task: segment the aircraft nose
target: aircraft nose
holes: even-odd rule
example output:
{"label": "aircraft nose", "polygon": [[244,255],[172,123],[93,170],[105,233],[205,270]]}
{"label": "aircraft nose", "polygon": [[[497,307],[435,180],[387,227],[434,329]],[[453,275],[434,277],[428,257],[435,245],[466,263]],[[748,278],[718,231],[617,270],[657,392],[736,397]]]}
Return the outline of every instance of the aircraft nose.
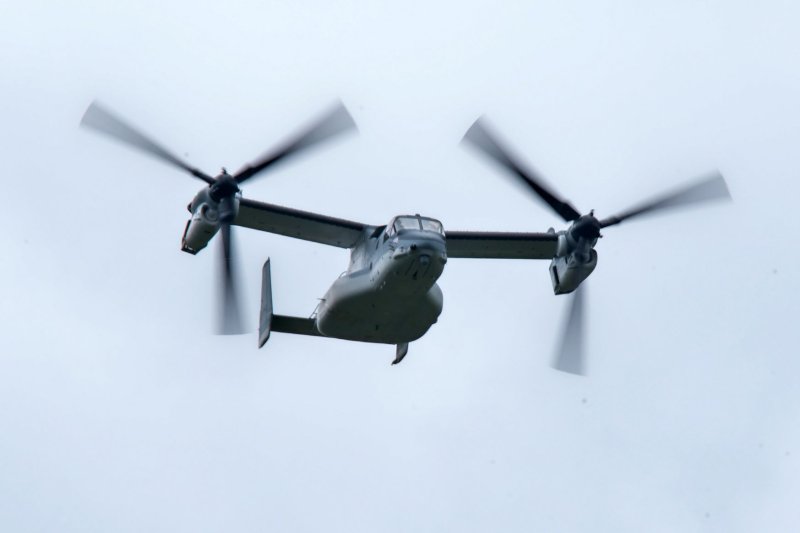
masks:
{"label": "aircraft nose", "polygon": [[421,277],[425,277],[427,274],[431,264],[431,256],[427,254],[420,254],[411,262],[405,274],[411,276],[415,280]]}
{"label": "aircraft nose", "polygon": [[447,261],[444,239],[431,238],[427,235],[409,235],[405,239],[401,239],[393,254],[393,259],[403,263],[399,272],[403,275],[414,280],[428,280],[432,277],[438,277]]}
{"label": "aircraft nose", "polygon": [[414,238],[410,238],[404,242],[401,240],[398,247],[394,251],[393,256],[395,260],[408,259],[414,264],[418,266],[423,266],[420,261],[424,262],[423,270],[427,270],[428,267],[435,262],[442,266],[447,262],[446,247],[443,239],[430,238],[428,235],[423,236],[415,235]]}
{"label": "aircraft nose", "polygon": [[420,256],[427,256],[429,261],[433,257],[439,257],[444,255],[446,250],[445,243],[435,239],[426,239],[411,244],[410,249],[412,253],[416,253]]}

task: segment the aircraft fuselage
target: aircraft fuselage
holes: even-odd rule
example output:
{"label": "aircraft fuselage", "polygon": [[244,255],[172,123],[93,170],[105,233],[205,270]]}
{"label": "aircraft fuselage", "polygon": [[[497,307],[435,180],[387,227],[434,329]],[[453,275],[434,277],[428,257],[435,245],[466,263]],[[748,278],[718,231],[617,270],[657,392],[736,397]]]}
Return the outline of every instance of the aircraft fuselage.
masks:
{"label": "aircraft fuselage", "polygon": [[[442,273],[447,260],[445,239],[440,224],[437,230],[424,229],[421,221],[418,229],[389,226],[377,236],[366,238],[352,250],[350,269],[334,282],[322,300],[316,314],[316,327],[325,336],[350,340],[391,344],[407,343],[422,337],[437,320],[443,305],[443,294],[436,281]],[[429,221],[420,217],[405,217],[410,220]]]}

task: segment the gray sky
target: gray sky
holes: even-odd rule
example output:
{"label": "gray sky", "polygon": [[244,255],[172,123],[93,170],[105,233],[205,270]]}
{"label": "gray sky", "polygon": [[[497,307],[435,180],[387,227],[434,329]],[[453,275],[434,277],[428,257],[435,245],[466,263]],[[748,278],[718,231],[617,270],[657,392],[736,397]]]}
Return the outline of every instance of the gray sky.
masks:
{"label": "gray sky", "polygon": [[[800,399],[797,392],[798,248],[796,244],[800,132],[800,10],[794,2],[596,2],[356,2],[134,2],[12,2],[0,9],[0,140],[5,168],[6,230],[0,237],[2,347],[0,362],[0,522],[5,532],[330,531],[789,532],[800,522]],[[351,111],[361,131],[246,186],[248,197],[379,225],[407,211],[438,217],[450,229],[542,231],[560,221],[457,142],[475,118],[484,112],[509,143],[581,209],[606,215],[718,167],[725,174],[736,202],[640,220],[609,229],[598,247],[600,264],[589,281],[589,377],[579,378],[549,368],[567,301],[552,295],[546,262],[451,260],[441,280],[446,305],[440,320],[395,368],[392,347],[275,334],[263,351],[255,349],[260,265],[271,256],[276,312],[306,316],[349,259],[345,251],[244,230],[237,233],[252,334],[236,337],[212,336],[214,249],[193,257],[178,250],[188,202],[202,183],[77,127],[84,109],[96,97],[208,172],[245,164],[340,97]]]}

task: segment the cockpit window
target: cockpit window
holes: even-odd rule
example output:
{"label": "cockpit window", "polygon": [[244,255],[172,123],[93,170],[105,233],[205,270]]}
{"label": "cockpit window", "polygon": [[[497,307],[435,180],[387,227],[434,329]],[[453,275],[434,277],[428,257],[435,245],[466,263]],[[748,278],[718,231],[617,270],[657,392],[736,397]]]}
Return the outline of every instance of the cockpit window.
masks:
{"label": "cockpit window", "polygon": [[417,215],[418,216],[402,216],[395,219],[391,229],[393,233],[405,230],[419,230],[430,231],[442,234],[444,233],[442,225],[439,221]]}
{"label": "cockpit window", "polygon": [[444,234],[442,224],[436,220],[425,218],[420,218],[424,230],[436,232],[440,234]]}
{"label": "cockpit window", "polygon": [[396,217],[394,224],[394,228],[397,232],[408,229],[412,229],[417,230],[421,229],[419,220],[415,217]]}

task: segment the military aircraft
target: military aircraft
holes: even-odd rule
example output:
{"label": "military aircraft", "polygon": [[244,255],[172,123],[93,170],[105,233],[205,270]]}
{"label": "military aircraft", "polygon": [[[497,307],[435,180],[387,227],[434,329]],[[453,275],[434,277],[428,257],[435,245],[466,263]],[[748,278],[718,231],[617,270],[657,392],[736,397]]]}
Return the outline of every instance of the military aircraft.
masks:
{"label": "military aircraft", "polygon": [[263,347],[272,331],[395,345],[395,365],[407,355],[409,343],[421,338],[438,319],[443,307],[443,294],[436,282],[450,258],[508,258],[550,260],[549,272],[555,294],[575,293],[554,366],[561,371],[583,374],[583,290],[577,290],[598,264],[595,248],[602,229],[650,212],[714,199],[731,198],[724,180],[718,172],[608,218],[597,219],[592,211],[583,215],[569,203],[558,197],[532,169],[524,167],[499,140],[481,118],[472,125],[462,141],[497,163],[571,224],[565,230],[540,232],[444,231],[441,221],[417,214],[395,216],[385,225],[371,225],[243,198],[240,185],[285,160],[321,142],[356,129],[352,118],[341,102],[286,141],[232,175],[223,169],[215,178],[193,167],[95,101],[84,114],[81,125],[112,137],[189,173],[207,184],[187,206],[191,216],[184,230],[181,249],[194,255],[204,248],[216,233],[221,233],[222,274],[221,279],[220,334],[243,333],[232,264],[234,260],[231,226],[239,226],[351,250],[348,268],[331,286],[310,317],[292,317],[273,313],[270,259],[263,264],[258,346]]}

